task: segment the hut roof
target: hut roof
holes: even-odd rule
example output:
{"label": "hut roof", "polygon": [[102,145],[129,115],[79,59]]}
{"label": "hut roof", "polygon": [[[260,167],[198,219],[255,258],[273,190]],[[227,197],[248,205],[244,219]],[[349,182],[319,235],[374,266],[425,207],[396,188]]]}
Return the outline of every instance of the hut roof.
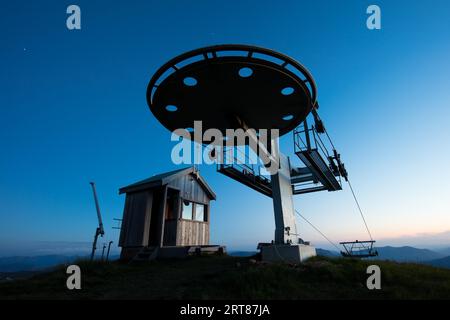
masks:
{"label": "hut roof", "polygon": [[119,194],[135,192],[151,188],[165,185],[178,178],[185,175],[193,174],[196,178],[198,182],[209,196],[213,200],[217,199],[215,194],[210,187],[206,182],[200,175],[198,171],[192,166],[167,172],[155,175],[147,179],[139,181],[119,189]]}

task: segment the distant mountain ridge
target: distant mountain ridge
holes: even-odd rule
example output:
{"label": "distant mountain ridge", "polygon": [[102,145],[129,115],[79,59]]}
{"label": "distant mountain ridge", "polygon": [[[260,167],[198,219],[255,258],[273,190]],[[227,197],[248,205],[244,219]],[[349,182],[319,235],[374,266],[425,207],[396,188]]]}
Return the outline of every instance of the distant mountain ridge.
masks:
{"label": "distant mountain ridge", "polygon": [[425,264],[430,265],[436,267],[446,268],[450,268],[450,256],[446,256],[448,257],[444,257],[444,258],[427,261],[424,262]]}
{"label": "distant mountain ridge", "polygon": [[[421,263],[439,267],[450,268],[450,255],[446,256],[446,251],[435,251],[427,249],[420,249],[408,246],[398,247],[386,246],[376,248],[379,254],[374,260],[390,260],[398,262],[410,262]],[[0,273],[17,272],[31,272],[44,270],[62,264],[72,263],[81,258],[86,258],[86,255],[55,255],[24,256],[0,257]],[[340,257],[340,252],[318,248],[316,249],[318,256],[331,257]],[[230,251],[228,255],[239,257],[249,257],[257,254],[257,251]],[[110,259],[117,259],[118,255],[113,255]]]}
{"label": "distant mountain ridge", "polygon": [[317,248],[316,251],[317,255],[327,257],[336,257],[340,256],[340,253],[336,251],[327,250],[325,249]]}
{"label": "distant mountain ridge", "polygon": [[445,255],[428,249],[420,249],[408,246],[398,247],[387,246],[383,247],[377,247],[376,249],[378,252],[378,256],[373,259],[390,260],[400,262],[423,262],[443,258],[445,257]]}
{"label": "distant mountain ridge", "polygon": [[5,273],[9,272],[34,271],[38,271],[53,267],[57,265],[70,263],[86,256],[77,256],[55,255],[41,255],[39,256],[24,256],[2,257],[0,259],[0,271]]}
{"label": "distant mountain ridge", "polygon": [[445,256],[450,256],[450,247],[446,247],[448,248],[442,248],[437,250],[433,250]]}

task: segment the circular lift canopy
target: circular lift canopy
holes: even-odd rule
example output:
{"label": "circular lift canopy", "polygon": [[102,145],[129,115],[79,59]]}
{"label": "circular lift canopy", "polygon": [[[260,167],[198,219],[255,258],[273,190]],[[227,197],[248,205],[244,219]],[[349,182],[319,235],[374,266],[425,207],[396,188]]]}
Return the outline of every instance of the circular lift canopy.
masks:
{"label": "circular lift canopy", "polygon": [[164,127],[171,131],[182,128],[192,131],[194,121],[202,121],[202,130],[213,128],[220,130],[225,137],[225,129],[245,128],[243,124],[254,129],[278,129],[281,136],[291,131],[303,121],[316,103],[316,86],[312,77],[305,67],[291,58],[271,50],[247,45],[217,45],[190,51],[172,59],[161,67],[152,78],[147,89],[147,101],[151,111]]}

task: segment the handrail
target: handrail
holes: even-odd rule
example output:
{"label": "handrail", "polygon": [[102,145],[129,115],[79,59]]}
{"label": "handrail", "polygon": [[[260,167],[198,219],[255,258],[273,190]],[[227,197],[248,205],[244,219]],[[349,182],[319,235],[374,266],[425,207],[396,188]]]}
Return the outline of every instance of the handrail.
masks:
{"label": "handrail", "polygon": [[[321,151],[323,156],[325,156],[327,159],[330,155],[327,148],[325,144],[317,132],[316,128],[312,126],[306,130],[311,133],[312,139],[312,148]],[[300,131],[298,128],[294,129],[294,148],[298,148],[294,151],[298,152],[299,151],[304,151],[308,149],[308,146],[306,142],[302,139],[302,134],[303,134],[307,133],[305,129],[300,129]],[[300,141],[303,146],[303,148],[299,143]]]}
{"label": "handrail", "polygon": [[[238,170],[242,173],[244,173],[243,170],[247,170],[254,181],[258,179],[264,180],[270,183],[270,179],[262,174],[260,170],[262,166],[257,164],[247,164],[243,162],[236,157],[233,151],[233,156],[229,155],[228,151],[236,149],[239,153],[244,155],[249,160],[249,156],[236,148],[236,147],[223,147],[224,160],[222,164],[218,164],[218,168],[234,168]],[[225,161],[231,158],[231,161]]]}

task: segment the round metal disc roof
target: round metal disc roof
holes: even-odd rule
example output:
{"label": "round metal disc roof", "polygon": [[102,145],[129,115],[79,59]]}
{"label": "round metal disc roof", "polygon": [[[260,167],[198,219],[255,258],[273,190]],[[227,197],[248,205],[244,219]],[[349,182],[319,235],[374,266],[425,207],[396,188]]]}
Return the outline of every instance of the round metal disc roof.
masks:
{"label": "round metal disc roof", "polygon": [[190,51],[171,60],[162,66],[151,79],[147,89],[147,101],[151,111],[164,127],[172,131],[179,128],[193,129],[194,121],[202,121],[202,131],[212,128],[220,130],[225,137],[225,130],[243,128],[243,122],[248,128],[259,129],[278,129],[281,136],[291,131],[303,121],[316,103],[316,86],[310,73],[299,63],[289,57],[268,49],[244,45],[218,45]]}

